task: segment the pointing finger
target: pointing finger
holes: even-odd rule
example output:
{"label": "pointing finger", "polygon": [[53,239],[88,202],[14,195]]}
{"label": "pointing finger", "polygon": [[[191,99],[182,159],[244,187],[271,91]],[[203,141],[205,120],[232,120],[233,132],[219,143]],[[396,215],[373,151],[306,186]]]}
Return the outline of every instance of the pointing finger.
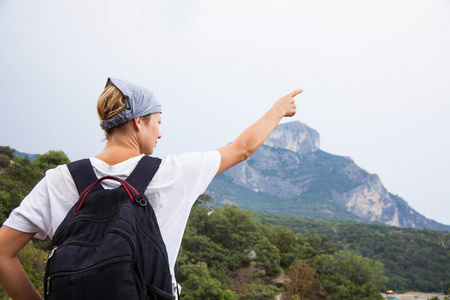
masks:
{"label": "pointing finger", "polygon": [[298,89],[293,91],[289,94],[291,97],[294,97],[303,92],[303,89]]}

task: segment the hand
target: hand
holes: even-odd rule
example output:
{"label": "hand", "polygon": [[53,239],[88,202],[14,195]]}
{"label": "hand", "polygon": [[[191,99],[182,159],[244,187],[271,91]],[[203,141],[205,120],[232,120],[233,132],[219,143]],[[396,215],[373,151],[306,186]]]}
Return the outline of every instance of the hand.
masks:
{"label": "hand", "polygon": [[301,89],[297,89],[286,95],[282,97],[274,104],[274,108],[275,108],[280,111],[283,117],[291,117],[295,115],[296,111],[296,106],[294,97],[304,91]]}
{"label": "hand", "polygon": [[294,97],[303,91],[302,89],[298,89],[284,96],[278,100],[264,116],[240,134],[235,141],[217,150],[221,156],[221,162],[216,175],[221,173],[246,159],[260,147],[273,131],[283,117],[290,117],[296,114],[296,106]]}

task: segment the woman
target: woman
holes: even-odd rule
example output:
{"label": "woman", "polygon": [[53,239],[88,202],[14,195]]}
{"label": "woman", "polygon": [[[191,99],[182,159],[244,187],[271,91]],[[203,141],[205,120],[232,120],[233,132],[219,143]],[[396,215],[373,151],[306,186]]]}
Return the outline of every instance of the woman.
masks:
{"label": "woman", "polygon": [[[247,158],[261,146],[283,117],[291,117],[297,112],[294,97],[303,91],[298,89],[279,99],[263,117],[239,135],[235,141],[215,151],[189,153],[178,155],[169,155],[164,158],[157,172],[145,192],[155,212],[162,236],[166,245],[172,274],[186,224],[192,206],[199,195],[203,193],[214,177]],[[104,150],[96,156],[89,159],[98,178],[108,175],[126,179],[142,156],[153,154],[157,142],[160,137],[161,107],[151,91],[138,85],[122,80],[109,78],[105,89],[99,98],[97,109],[107,140]],[[28,279],[16,256],[32,237],[45,238],[47,235],[51,238],[69,210],[78,199],[78,191],[65,164],[47,172],[45,177],[39,182],[33,190],[11,214],[0,229],[0,283],[13,299],[42,299]],[[114,181],[103,181],[104,188],[116,188],[118,183]],[[175,291],[175,279],[173,286]]]}

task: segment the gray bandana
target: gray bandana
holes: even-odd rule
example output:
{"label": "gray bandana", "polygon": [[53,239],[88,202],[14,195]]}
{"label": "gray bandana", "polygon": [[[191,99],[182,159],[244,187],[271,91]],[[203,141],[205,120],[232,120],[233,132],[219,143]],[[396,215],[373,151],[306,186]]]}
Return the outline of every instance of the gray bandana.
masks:
{"label": "gray bandana", "polygon": [[100,123],[101,129],[106,130],[118,126],[136,118],[142,116],[153,113],[162,113],[161,106],[156,98],[150,90],[141,86],[120,79],[108,78],[106,87],[112,84],[120,90],[124,96],[124,100],[126,104],[126,108],[121,113],[106,120],[102,120]]}

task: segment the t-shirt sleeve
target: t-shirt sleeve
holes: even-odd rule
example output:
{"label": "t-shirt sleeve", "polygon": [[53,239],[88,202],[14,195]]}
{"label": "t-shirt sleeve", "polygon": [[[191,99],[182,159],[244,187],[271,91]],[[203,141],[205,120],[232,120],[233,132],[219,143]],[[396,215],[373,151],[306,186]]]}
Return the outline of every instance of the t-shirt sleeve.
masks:
{"label": "t-shirt sleeve", "polygon": [[215,151],[211,152],[202,152],[195,154],[202,157],[196,165],[190,165],[195,159],[187,159],[187,165],[186,172],[183,173],[185,177],[183,181],[183,186],[185,190],[191,189],[193,194],[192,195],[196,200],[200,194],[204,193],[208,186],[211,182],[218,170],[220,163],[221,158],[219,152]]}
{"label": "t-shirt sleeve", "polygon": [[221,158],[220,153],[216,151],[209,152],[203,152],[187,153],[179,157],[180,159],[181,168],[182,172],[180,173],[182,177],[181,180],[182,186],[185,194],[190,201],[189,205],[193,204],[199,195],[203,193],[211,182],[218,170]]}
{"label": "t-shirt sleeve", "polygon": [[193,152],[176,155],[169,155],[164,158],[160,167],[150,185],[150,190],[156,193],[160,193],[161,200],[154,204],[157,211],[159,206],[172,207],[182,205],[184,209],[189,209],[198,197],[198,196],[204,192],[216,174],[220,164],[221,158],[220,153],[216,151],[208,152]]}

